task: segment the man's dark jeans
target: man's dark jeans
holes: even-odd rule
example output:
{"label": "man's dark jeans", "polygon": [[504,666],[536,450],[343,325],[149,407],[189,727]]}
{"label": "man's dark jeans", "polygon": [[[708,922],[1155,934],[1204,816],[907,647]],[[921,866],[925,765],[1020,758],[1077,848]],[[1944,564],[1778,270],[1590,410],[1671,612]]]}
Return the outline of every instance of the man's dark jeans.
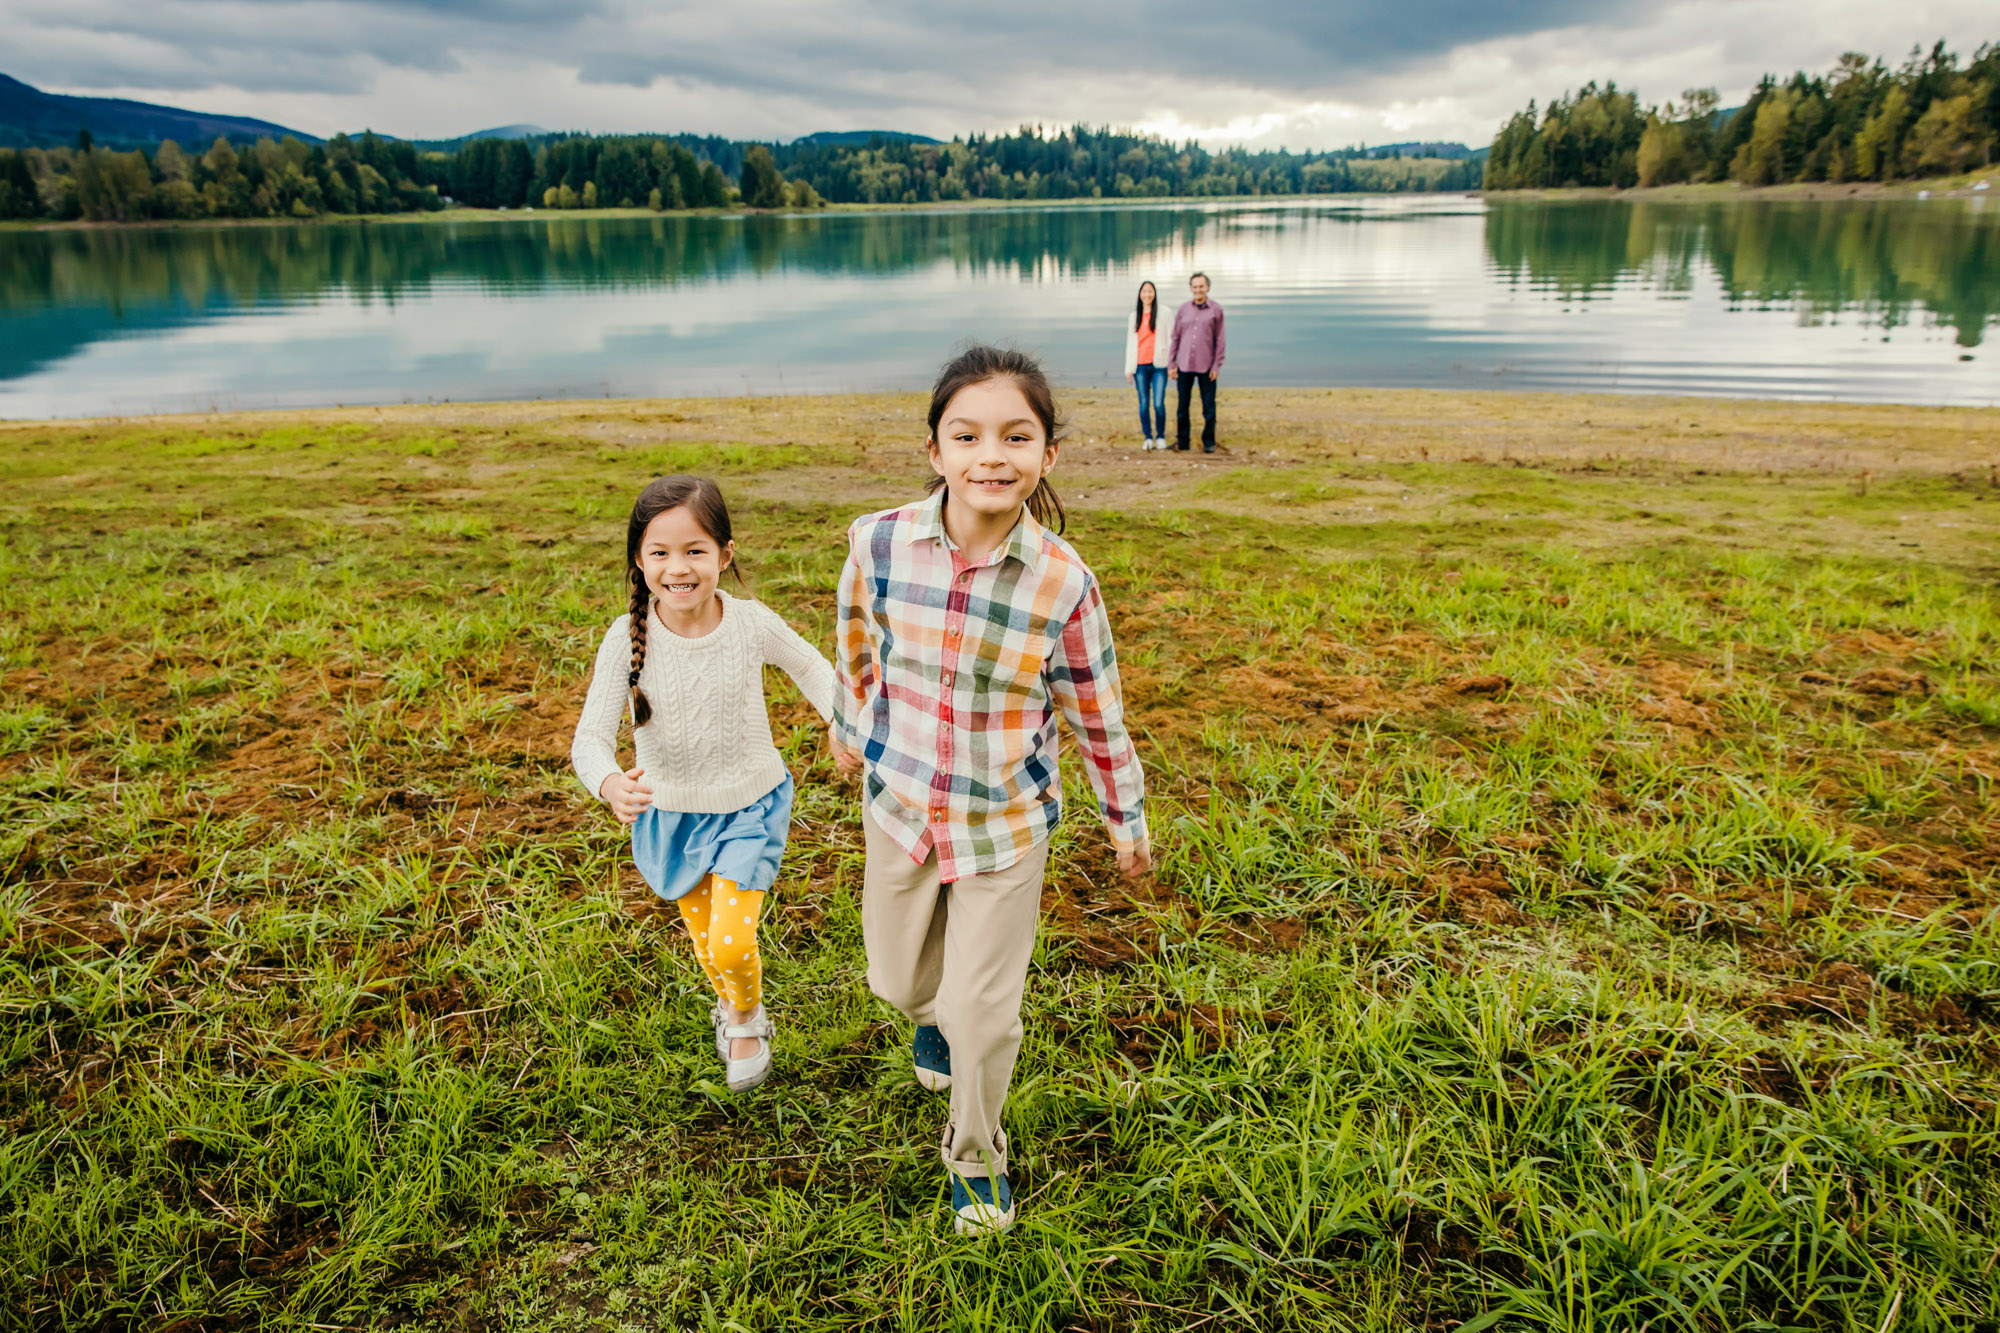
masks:
{"label": "man's dark jeans", "polygon": [[1191,429],[1190,408],[1191,393],[1198,382],[1203,414],[1202,444],[1204,452],[1214,452],[1216,445],[1216,381],[1208,374],[1182,371],[1175,380],[1177,387],[1176,450],[1189,450]]}

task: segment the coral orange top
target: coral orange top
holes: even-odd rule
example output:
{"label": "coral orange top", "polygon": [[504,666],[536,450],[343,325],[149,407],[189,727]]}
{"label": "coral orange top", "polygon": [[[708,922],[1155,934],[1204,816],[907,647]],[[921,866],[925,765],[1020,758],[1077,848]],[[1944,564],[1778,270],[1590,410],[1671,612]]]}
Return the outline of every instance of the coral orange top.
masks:
{"label": "coral orange top", "polygon": [[1137,331],[1137,362],[1142,365],[1150,365],[1154,362],[1156,334],[1156,329],[1141,324]]}

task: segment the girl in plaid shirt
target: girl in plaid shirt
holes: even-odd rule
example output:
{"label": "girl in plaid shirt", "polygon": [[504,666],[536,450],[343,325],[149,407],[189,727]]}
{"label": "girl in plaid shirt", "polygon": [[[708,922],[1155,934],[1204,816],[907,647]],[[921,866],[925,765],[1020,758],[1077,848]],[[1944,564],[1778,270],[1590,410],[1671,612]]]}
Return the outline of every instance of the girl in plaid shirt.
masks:
{"label": "girl in plaid shirt", "polygon": [[1001,1113],[1022,1036],[1021,1007],[1036,930],[1049,835],[1061,809],[1056,714],[1067,717],[1124,874],[1137,877],[1151,868],[1140,764],[1124,724],[1115,655],[1096,578],[1061,534],[1065,511],[1046,479],[1058,459],[1063,434],[1047,379],[1034,360],[1019,352],[975,346],[946,365],[932,392],[927,447],[934,476],[927,499],[855,521],[839,593],[833,728],[835,759],[845,773],[865,773],[863,924],[871,989],[914,1021],[913,1062],[917,1081],[952,1098],[941,1154],[951,1176],[956,1229],[962,1234],[999,1232],[1015,1218]]}

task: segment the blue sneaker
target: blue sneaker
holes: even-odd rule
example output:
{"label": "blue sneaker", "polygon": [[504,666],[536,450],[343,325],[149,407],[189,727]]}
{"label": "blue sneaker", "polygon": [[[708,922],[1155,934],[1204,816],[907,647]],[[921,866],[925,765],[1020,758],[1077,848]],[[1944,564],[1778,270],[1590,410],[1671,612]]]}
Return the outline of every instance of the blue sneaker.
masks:
{"label": "blue sneaker", "polygon": [[1004,1174],[985,1178],[967,1178],[954,1173],[952,1202],[955,1215],[954,1225],[956,1233],[963,1236],[996,1235],[1008,1229],[1015,1219],[1015,1208],[1008,1180]]}
{"label": "blue sneaker", "polygon": [[912,1045],[913,1066],[916,1079],[921,1086],[932,1091],[947,1091],[951,1084],[951,1062],[949,1045],[938,1026],[921,1025],[916,1027]]}

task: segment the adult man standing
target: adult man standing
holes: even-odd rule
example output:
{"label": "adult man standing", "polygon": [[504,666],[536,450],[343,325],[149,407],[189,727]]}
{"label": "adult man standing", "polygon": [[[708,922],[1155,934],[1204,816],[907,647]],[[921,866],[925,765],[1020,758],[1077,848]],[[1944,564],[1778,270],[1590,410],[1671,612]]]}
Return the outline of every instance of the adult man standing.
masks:
{"label": "adult man standing", "polygon": [[1199,271],[1190,278],[1191,301],[1180,306],[1176,312],[1170,342],[1168,375],[1176,382],[1177,395],[1176,450],[1187,451],[1190,447],[1190,391],[1199,386],[1203,413],[1202,452],[1214,454],[1216,447],[1216,383],[1225,355],[1224,315],[1221,306],[1209,298],[1210,280]]}

